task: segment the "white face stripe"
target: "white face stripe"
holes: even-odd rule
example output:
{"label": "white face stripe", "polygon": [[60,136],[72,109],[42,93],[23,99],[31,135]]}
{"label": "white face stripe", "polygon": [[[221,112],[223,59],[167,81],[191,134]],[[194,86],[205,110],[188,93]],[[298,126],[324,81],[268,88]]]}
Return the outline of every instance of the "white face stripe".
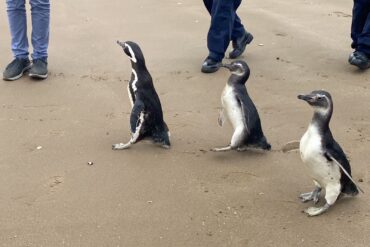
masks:
{"label": "white face stripe", "polygon": [[231,73],[238,76],[241,76],[245,73],[234,71]]}
{"label": "white face stripe", "polygon": [[[243,72],[233,71],[232,74],[239,75],[237,76],[242,76],[244,73]],[[243,71],[243,65],[240,63],[235,63],[233,64],[239,67],[241,71]]]}
{"label": "white face stripe", "polygon": [[327,108],[319,107],[314,107],[315,112],[319,113],[321,115],[325,116],[329,113],[330,105],[331,104],[330,101],[326,95],[322,94],[317,94],[317,97],[320,97],[325,98],[328,104],[328,107]]}
{"label": "white face stripe", "polygon": [[243,68],[243,67],[241,63],[233,63],[236,65],[241,68]]}
{"label": "white face stripe", "polygon": [[135,70],[133,69],[132,68],[132,72],[134,76],[134,79],[132,83],[132,88],[135,93],[137,90],[136,84],[138,80],[137,74]]}
{"label": "white face stripe", "polygon": [[125,47],[127,47],[128,48],[131,55],[130,59],[135,63],[137,62],[137,60],[134,53],[132,49],[129,45],[125,43]]}

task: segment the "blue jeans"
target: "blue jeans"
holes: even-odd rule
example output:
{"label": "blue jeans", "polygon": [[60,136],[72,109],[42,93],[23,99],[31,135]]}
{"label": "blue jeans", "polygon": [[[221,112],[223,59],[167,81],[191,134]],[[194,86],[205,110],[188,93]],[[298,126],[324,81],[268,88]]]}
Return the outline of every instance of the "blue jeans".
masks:
{"label": "blue jeans", "polygon": [[[50,0],[29,0],[31,6],[32,28],[32,42],[33,50],[32,59],[42,59],[46,60],[48,56],[47,49],[48,51],[50,22]],[[6,0],[8,17],[11,35],[11,46],[13,54],[15,58],[28,58],[29,54],[29,45],[27,35],[27,22],[25,4],[25,0]]]}
{"label": "blue jeans", "polygon": [[370,0],[354,0],[353,15],[352,21],[351,36],[353,41],[352,46],[354,49],[365,53],[370,56]]}
{"label": "blue jeans", "polygon": [[217,61],[221,61],[223,58],[231,40],[235,41],[237,39],[243,36],[246,32],[242,24],[240,19],[236,13],[237,9],[241,3],[241,0],[203,0],[206,7],[211,16],[211,25],[208,33],[207,40],[207,46],[209,50],[209,57]]}

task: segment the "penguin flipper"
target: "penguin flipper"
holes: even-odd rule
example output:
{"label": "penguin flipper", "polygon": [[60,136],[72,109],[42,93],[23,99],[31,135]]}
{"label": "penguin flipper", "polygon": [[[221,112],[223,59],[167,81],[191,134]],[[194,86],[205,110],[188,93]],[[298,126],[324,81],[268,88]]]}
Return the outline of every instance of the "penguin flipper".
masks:
{"label": "penguin flipper", "polygon": [[224,110],[222,107],[219,112],[218,122],[219,126],[220,126],[222,127],[225,121],[225,115]]}
{"label": "penguin flipper", "polygon": [[229,144],[229,146],[217,148],[212,148],[211,151],[216,152],[224,152],[232,150],[231,146]]}
{"label": "penguin flipper", "polygon": [[[357,184],[347,170],[348,168],[346,170],[344,167],[337,159],[335,159],[333,155],[327,151],[324,154],[324,155],[329,161],[333,161],[335,164],[339,166],[339,167],[342,171],[350,180],[357,188],[359,190],[363,193],[365,193],[364,192],[361,187]],[[349,163],[348,162],[348,166],[349,168]]]}
{"label": "penguin flipper", "polygon": [[143,102],[139,99],[136,99],[136,100],[132,109],[130,117],[130,123],[131,131],[133,134],[136,132],[138,125],[139,127],[140,122],[140,118],[141,114],[144,110],[145,107]]}
{"label": "penguin flipper", "polygon": [[247,94],[245,86],[244,88],[240,88],[237,90],[235,90],[236,96],[236,98],[238,102],[241,107],[241,111],[243,115],[243,120],[245,128],[245,129],[247,132],[247,134],[250,134],[250,130],[251,122],[250,115],[249,111],[247,107],[245,107],[245,97],[244,93]]}

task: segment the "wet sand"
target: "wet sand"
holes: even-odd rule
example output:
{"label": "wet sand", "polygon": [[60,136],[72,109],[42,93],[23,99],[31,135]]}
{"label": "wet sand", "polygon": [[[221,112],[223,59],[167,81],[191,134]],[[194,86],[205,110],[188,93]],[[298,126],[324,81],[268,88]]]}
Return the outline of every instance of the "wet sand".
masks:
{"label": "wet sand", "polygon": [[[244,1],[238,13],[255,39],[242,58],[248,62],[252,72],[247,85],[250,94],[258,108],[265,133],[274,150],[268,153],[242,152],[214,153],[207,150],[229,143],[232,132],[230,124],[219,128],[217,121],[221,92],[229,75],[225,69],[210,75],[200,73],[201,63],[207,54],[206,39],[209,17],[201,1],[138,0],[116,1],[81,0],[77,2],[66,0],[52,2],[52,27],[49,62],[50,76],[46,81],[32,81],[26,77],[14,82],[0,82],[0,189],[0,246],[162,246],[231,246],[236,247],[259,246],[370,246],[370,178],[369,168],[370,152],[370,73],[361,73],[347,63],[350,47],[351,1],[337,0],[319,1],[287,0]],[[298,100],[296,95],[324,88],[332,93],[335,106],[331,127],[333,134],[351,160],[354,178],[364,180],[360,184],[367,193],[357,197],[341,199],[323,216],[310,218],[301,212],[311,204],[302,204],[297,197],[299,193],[311,190],[313,185],[297,152],[284,153],[279,151],[286,142],[301,139],[313,112],[308,105]],[[129,60],[116,44],[116,39],[137,41],[141,46],[164,109],[165,119],[171,131],[172,149],[164,150],[147,143],[140,143],[126,151],[111,151],[111,144],[128,140],[130,105],[126,90],[131,71]],[[3,69],[11,59],[10,42],[4,2],[0,2],[0,65]]]}

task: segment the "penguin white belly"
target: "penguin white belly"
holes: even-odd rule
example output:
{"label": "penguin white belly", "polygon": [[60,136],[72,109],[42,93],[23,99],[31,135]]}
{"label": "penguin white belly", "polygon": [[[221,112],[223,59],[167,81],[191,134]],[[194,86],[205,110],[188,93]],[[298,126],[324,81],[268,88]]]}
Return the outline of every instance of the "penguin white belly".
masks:
{"label": "penguin white belly", "polygon": [[328,184],[336,183],[340,182],[341,173],[340,172],[340,168],[335,164],[327,160],[324,155],[325,152],[322,148],[322,139],[317,128],[314,124],[311,124],[306,132],[301,139],[300,144],[300,154],[302,160],[309,170],[313,179],[317,182],[324,188]]}
{"label": "penguin white belly", "polygon": [[223,109],[227,111],[227,116],[232,125],[234,129],[241,128],[245,128],[244,121],[244,117],[242,112],[242,108],[237,100],[233,91],[233,88],[227,85],[226,86],[223,91],[222,98],[221,98]]}

